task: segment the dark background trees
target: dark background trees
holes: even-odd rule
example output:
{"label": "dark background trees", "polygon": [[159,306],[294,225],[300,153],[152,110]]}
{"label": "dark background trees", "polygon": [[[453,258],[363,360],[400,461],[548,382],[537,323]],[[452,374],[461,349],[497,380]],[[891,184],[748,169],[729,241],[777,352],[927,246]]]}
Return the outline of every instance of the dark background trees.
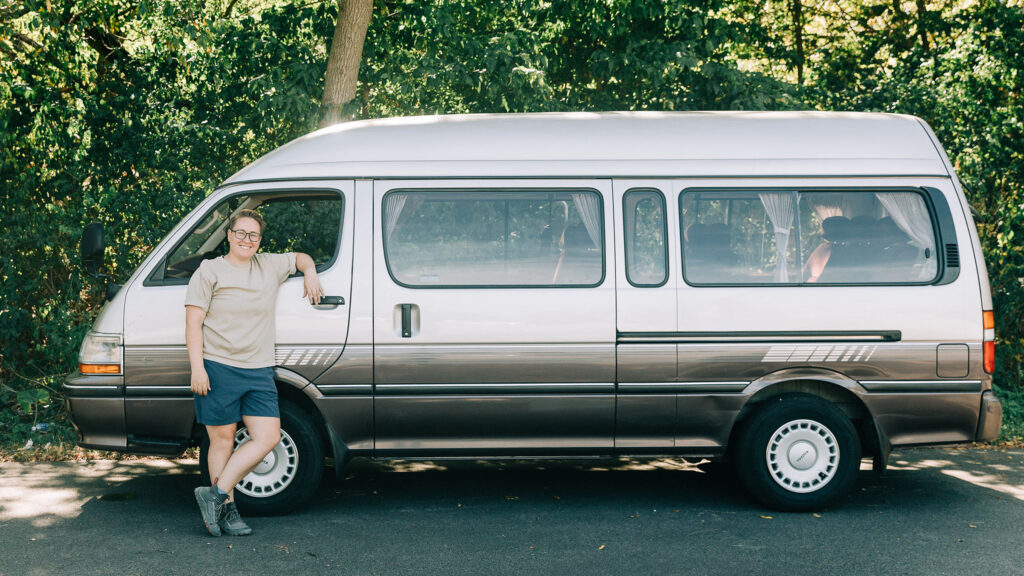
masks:
{"label": "dark background trees", "polygon": [[[1020,438],[1024,348],[1024,138],[1024,10],[1018,2],[934,0],[690,0],[674,2],[647,0],[378,1],[350,0],[12,0],[0,8],[0,440],[24,443],[35,421],[63,422],[59,380],[74,367],[78,343],[101,304],[101,289],[78,268],[78,235],[86,222],[103,221],[108,231],[107,273],[120,283],[187,211],[232,172],[291,139],[336,119],[438,113],[576,110],[827,109],[919,114],[937,131],[982,217],[979,226],[992,280],[999,338],[997,382]],[[366,25],[361,63],[354,42],[341,57],[332,54],[332,38],[356,38]],[[67,425],[57,425],[57,437],[69,438]]]}

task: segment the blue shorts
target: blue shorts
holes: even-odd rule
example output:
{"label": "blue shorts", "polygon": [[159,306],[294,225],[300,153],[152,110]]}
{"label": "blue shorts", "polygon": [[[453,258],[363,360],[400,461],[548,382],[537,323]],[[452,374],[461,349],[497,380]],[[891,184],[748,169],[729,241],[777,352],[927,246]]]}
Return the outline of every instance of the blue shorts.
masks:
{"label": "blue shorts", "polygon": [[271,367],[259,368],[239,368],[204,359],[204,365],[210,381],[210,390],[206,396],[194,395],[194,401],[197,420],[201,424],[213,426],[233,424],[241,421],[243,415],[279,418],[278,396]]}

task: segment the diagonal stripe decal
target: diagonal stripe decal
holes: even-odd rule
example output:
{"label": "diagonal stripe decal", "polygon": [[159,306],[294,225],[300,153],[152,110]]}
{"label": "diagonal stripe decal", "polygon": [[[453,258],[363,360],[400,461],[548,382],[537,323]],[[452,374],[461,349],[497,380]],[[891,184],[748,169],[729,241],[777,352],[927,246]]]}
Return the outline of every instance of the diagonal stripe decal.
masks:
{"label": "diagonal stripe decal", "polygon": [[332,365],[342,353],[342,347],[325,347],[319,346],[315,347],[303,346],[277,346],[275,353],[275,358],[277,365],[285,367],[326,367]]}
{"label": "diagonal stripe decal", "polygon": [[788,346],[772,346],[762,358],[761,363],[788,362],[812,362],[816,363],[831,362],[867,362],[879,347],[872,346],[816,345]]}

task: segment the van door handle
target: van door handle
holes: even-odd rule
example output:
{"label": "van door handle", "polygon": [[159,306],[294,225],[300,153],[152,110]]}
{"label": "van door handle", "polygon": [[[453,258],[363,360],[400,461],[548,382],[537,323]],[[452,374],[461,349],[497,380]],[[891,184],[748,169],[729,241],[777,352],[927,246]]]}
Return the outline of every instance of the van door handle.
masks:
{"label": "van door handle", "polygon": [[402,338],[411,338],[411,320],[412,304],[401,304],[401,311],[402,325],[401,332]]}
{"label": "van door handle", "polygon": [[341,296],[323,296],[318,304],[313,304],[314,308],[324,310],[333,309],[340,305],[344,305],[346,300]]}

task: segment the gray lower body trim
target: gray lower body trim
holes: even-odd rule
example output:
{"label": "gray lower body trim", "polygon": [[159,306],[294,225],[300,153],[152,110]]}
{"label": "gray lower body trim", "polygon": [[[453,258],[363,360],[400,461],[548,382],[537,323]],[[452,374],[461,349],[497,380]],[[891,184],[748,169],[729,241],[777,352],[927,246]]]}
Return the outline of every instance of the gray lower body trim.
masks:
{"label": "gray lower body trim", "polygon": [[615,383],[591,383],[585,384],[563,383],[556,384],[538,383],[494,384],[483,383],[479,384],[449,384],[385,384],[376,386],[376,395],[381,396],[410,395],[512,395],[527,394],[531,395],[560,394],[615,394]]}
{"label": "gray lower body trim", "polygon": [[115,398],[120,398],[124,394],[122,385],[72,385],[64,384],[63,390],[66,397]]}
{"label": "gray lower body trim", "polygon": [[622,394],[690,394],[699,393],[740,393],[751,383],[747,381],[725,381],[721,382],[711,381],[709,382],[683,382],[661,383],[620,383],[617,390]]}
{"label": "gray lower body trim", "polygon": [[323,385],[313,384],[323,396],[371,396],[373,393],[373,386],[369,384],[347,384]]}
{"label": "gray lower body trim", "polygon": [[901,393],[912,392],[920,393],[981,392],[982,388],[982,382],[973,380],[863,380],[858,382],[868,391],[874,393],[888,393],[897,392]]}
{"label": "gray lower body trim", "polygon": [[879,330],[877,331],[816,331],[728,332],[620,332],[617,337],[617,344],[642,343],[715,343],[774,342],[896,342],[903,338],[900,330]]}
{"label": "gray lower body trim", "polygon": [[178,385],[172,386],[147,386],[136,385],[132,386],[125,386],[125,397],[192,397],[193,393],[190,386],[182,386]]}

